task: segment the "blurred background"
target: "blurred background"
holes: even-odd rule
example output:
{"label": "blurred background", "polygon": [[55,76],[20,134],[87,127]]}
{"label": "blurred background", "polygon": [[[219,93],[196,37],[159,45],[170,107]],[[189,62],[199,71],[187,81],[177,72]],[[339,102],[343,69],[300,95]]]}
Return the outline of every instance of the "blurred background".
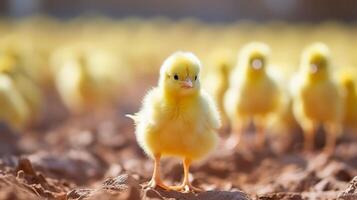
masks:
{"label": "blurred background", "polygon": [[[288,85],[300,65],[301,55],[304,48],[314,42],[324,42],[331,50],[331,68],[334,76],[338,77],[340,72],[347,68],[357,68],[357,23],[357,2],[349,0],[343,2],[328,0],[260,0],[244,1],[228,0],[223,3],[212,0],[183,1],[169,1],[155,0],[148,3],[144,1],[108,1],[82,0],[73,1],[67,0],[2,0],[0,4],[0,70],[5,82],[14,82],[2,89],[6,109],[0,115],[0,119],[16,131],[33,130],[33,127],[50,129],[62,120],[103,108],[116,108],[121,121],[124,114],[137,111],[141,101],[133,101],[129,98],[140,99],[144,96],[146,90],[156,84],[158,70],[164,59],[174,52],[180,50],[192,51],[199,57],[204,66],[202,74],[203,86],[215,97],[219,105],[227,88],[230,71],[235,67],[239,50],[246,44],[253,41],[265,42],[272,50],[269,64],[284,91],[288,94]],[[220,69],[226,65],[228,69]]]}
{"label": "blurred background", "polygon": [[[274,148],[268,148],[262,152],[230,152],[219,152],[210,160],[204,161],[192,170],[197,178],[195,184],[209,190],[216,189],[228,191],[240,189],[252,195],[263,195],[275,192],[314,193],[343,191],[353,177],[357,175],[357,147],[356,143],[357,121],[357,97],[351,88],[351,120],[342,125],[349,128],[341,135],[334,157],[327,157],[319,151],[311,156],[301,155],[302,132],[292,113],[289,84],[301,64],[301,55],[305,47],[315,42],[324,42],[331,51],[331,74],[338,80],[340,72],[348,69],[346,73],[357,75],[357,1],[353,0],[227,0],[223,1],[209,0],[150,0],[0,0],[0,175],[6,174],[5,186],[1,185],[4,176],[0,176],[0,200],[3,194],[17,195],[25,192],[25,200],[32,194],[45,199],[69,193],[79,187],[95,187],[102,184],[104,179],[126,173],[134,174],[141,184],[151,176],[153,164],[137,145],[132,121],[124,115],[137,112],[145,93],[157,84],[158,70],[166,57],[178,50],[192,51],[203,62],[202,84],[214,97],[222,114],[225,125],[229,124],[222,108],[224,94],[228,87],[230,72],[236,65],[239,50],[246,44],[255,41],[265,42],[272,50],[268,68],[273,70],[286,101],[280,105],[282,111],[274,113],[275,117],[269,125],[268,139]],[[163,175],[170,184],[180,182],[181,167],[178,162],[163,161]],[[319,130],[317,146],[320,151],[323,145],[323,134]],[[39,178],[26,168],[30,166],[44,174]],[[221,129],[221,135],[229,135],[229,129]],[[354,134],[353,140],[344,134],[350,132]],[[21,170],[26,172],[25,177],[17,174]],[[352,85],[357,85],[357,76]],[[50,181],[43,183],[43,177]],[[20,187],[15,191],[11,186]]]}
{"label": "blurred background", "polygon": [[[180,50],[193,51],[203,63],[202,84],[216,99],[219,105],[227,88],[230,71],[235,67],[239,50],[246,44],[253,41],[265,42],[273,50],[268,63],[288,98],[290,80],[298,70],[303,49],[314,42],[323,42],[331,49],[331,73],[337,78],[344,69],[355,69],[357,65],[357,23],[357,2],[350,0],[342,2],[330,0],[262,0],[242,1],[228,0],[223,3],[211,0],[183,1],[168,1],[156,0],[149,2],[136,0],[132,1],[61,0],[2,0],[0,4],[0,75],[5,76],[4,81],[13,81],[13,85],[3,87],[5,111],[0,114],[0,118],[7,125],[17,131],[38,131],[32,128],[46,128],[45,132],[74,116],[104,108],[115,108],[117,116],[132,128],[124,118],[124,114],[137,112],[141,102],[131,99],[140,99],[145,95],[145,91],[156,84],[159,69],[164,59],[174,52]],[[290,123],[280,122],[286,128],[290,128]]]}
{"label": "blurred background", "polygon": [[316,0],[312,1],[306,0],[254,0],[250,1],[238,0],[228,0],[223,3],[218,1],[210,0],[198,0],[193,2],[188,0],[176,1],[172,1],[156,0],[148,2],[141,0],[127,1],[129,0],[108,0],[104,2],[97,0],[79,0],[75,1],[67,0],[60,1],[56,0],[5,0],[0,2],[0,10],[3,16],[20,17],[28,16],[34,14],[46,14],[62,18],[69,18],[85,13],[91,13],[102,14],[113,17],[121,17],[134,16],[145,17],[166,16],[175,19],[193,17],[208,21],[230,22],[243,19],[247,19],[260,21],[279,20],[301,22],[301,21],[310,22],[320,22],[326,20],[339,20],[347,22],[354,22],[357,17],[356,7],[357,3],[352,0],[347,0],[342,2],[333,0]]}

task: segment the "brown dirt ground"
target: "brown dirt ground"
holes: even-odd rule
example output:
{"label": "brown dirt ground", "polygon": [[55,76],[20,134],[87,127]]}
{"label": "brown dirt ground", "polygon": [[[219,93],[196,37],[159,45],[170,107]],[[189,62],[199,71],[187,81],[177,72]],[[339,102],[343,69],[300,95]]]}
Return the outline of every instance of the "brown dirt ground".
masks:
{"label": "brown dirt ground", "polygon": [[[122,91],[125,96],[118,99],[118,104],[93,112],[75,116],[69,115],[65,108],[58,101],[55,94],[50,95],[43,122],[23,133],[15,133],[3,124],[1,125],[0,156],[0,199],[56,199],[60,200],[71,199],[220,199],[224,200],[245,199],[273,200],[278,199],[294,200],[307,199],[357,199],[357,140],[355,136],[345,136],[340,140],[335,153],[329,157],[319,151],[308,154],[301,154],[299,145],[286,145],[286,137],[275,136],[269,140],[274,142],[274,147],[266,147],[263,151],[251,150],[245,147],[238,151],[226,150],[222,144],[207,160],[196,163],[192,166],[193,184],[207,191],[200,194],[171,192],[158,189],[143,189],[142,185],[149,180],[153,166],[152,160],[146,157],[135,141],[133,123],[123,115],[137,111],[145,90],[155,83],[154,79],[135,83],[137,90]],[[173,159],[162,160],[162,166],[164,179],[167,184],[179,184],[182,177],[182,169],[179,160]],[[293,144],[301,144],[301,132],[287,134]]]}

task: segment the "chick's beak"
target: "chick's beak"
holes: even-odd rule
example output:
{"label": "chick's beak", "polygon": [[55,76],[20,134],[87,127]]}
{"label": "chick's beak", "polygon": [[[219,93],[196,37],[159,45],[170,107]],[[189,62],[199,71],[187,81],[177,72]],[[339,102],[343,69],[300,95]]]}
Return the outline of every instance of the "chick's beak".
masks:
{"label": "chick's beak", "polygon": [[252,63],[252,68],[255,70],[261,70],[263,66],[263,62],[261,60],[257,59],[255,59]]}
{"label": "chick's beak", "polygon": [[318,66],[316,64],[312,64],[310,67],[310,71],[313,75],[314,74],[318,71]]}
{"label": "chick's beak", "polygon": [[191,88],[193,87],[193,83],[191,79],[190,78],[186,78],[185,81],[182,82],[181,85],[182,88],[188,88],[186,89]]}

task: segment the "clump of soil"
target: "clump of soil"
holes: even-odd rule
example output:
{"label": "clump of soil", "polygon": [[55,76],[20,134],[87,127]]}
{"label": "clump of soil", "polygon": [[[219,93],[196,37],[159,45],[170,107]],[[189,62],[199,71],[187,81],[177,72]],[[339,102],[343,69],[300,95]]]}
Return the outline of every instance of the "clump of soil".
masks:
{"label": "clump of soil", "polygon": [[355,177],[354,177],[352,181],[350,183],[349,187],[339,195],[339,199],[350,200],[357,199],[357,176]]}

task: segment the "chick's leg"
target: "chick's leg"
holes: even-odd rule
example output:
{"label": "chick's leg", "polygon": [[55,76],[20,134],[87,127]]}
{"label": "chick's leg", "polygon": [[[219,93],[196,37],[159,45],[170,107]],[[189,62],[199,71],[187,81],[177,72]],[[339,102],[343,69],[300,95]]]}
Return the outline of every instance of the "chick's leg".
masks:
{"label": "chick's leg", "polygon": [[340,133],[341,129],[338,125],[332,124],[328,124],[330,125],[325,126],[326,134],[326,143],[324,151],[328,154],[332,154],[334,152],[336,144],[336,139],[338,134]]}
{"label": "chick's leg", "polygon": [[304,150],[305,152],[309,152],[314,150],[314,141],[315,137],[316,125],[312,123],[310,124],[305,126],[304,129]]}
{"label": "chick's leg", "polygon": [[180,191],[188,192],[193,191],[199,192],[202,191],[202,190],[191,185],[191,183],[189,181],[189,168],[192,160],[185,158],[183,162],[184,173],[184,177],[183,182],[181,185],[177,186],[171,186],[170,188],[171,190]]}
{"label": "chick's leg", "polygon": [[257,121],[256,124],[256,142],[255,144],[258,149],[260,149],[264,148],[266,137],[265,129],[265,125],[264,122],[261,121]]}
{"label": "chick's leg", "polygon": [[148,183],[147,187],[156,188],[154,187],[158,186],[164,189],[169,190],[169,187],[164,184],[161,179],[160,174],[160,161],[161,155],[159,154],[155,154],[154,157],[154,168],[152,178],[150,182]]}
{"label": "chick's leg", "polygon": [[243,134],[245,127],[245,125],[242,119],[241,122],[237,122],[237,121],[232,122],[232,131],[231,136],[227,139],[226,143],[226,147],[229,149],[237,149],[239,145],[240,144],[245,143],[241,140],[243,140]]}

